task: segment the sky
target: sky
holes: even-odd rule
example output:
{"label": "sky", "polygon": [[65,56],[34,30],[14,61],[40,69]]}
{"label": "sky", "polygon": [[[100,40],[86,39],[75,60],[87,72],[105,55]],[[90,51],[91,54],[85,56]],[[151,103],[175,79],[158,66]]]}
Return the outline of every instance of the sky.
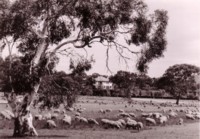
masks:
{"label": "sky", "polygon": [[[181,64],[185,63],[195,65],[200,67],[200,0],[145,0],[149,8],[150,13],[157,9],[163,9],[168,11],[169,21],[168,19],[167,36],[167,49],[164,53],[164,57],[153,61],[149,65],[148,75],[151,77],[158,77],[162,76],[166,69],[175,64]],[[123,61],[119,62],[119,56],[115,52],[111,50],[109,54],[110,54],[109,59],[109,65],[111,72],[106,68],[106,51],[105,47],[98,45],[93,48],[87,49],[88,55],[94,54],[92,55],[96,61],[93,65],[92,69],[89,72],[89,74],[95,73],[95,72],[106,75],[115,74],[119,70],[124,70],[134,72],[136,72],[135,66],[135,62],[137,58],[133,56],[133,60],[130,62],[128,67],[126,67]],[[68,66],[67,62],[61,59],[57,69],[60,70],[68,71]]]}
{"label": "sky", "polygon": [[[149,12],[152,13],[156,9],[163,9],[168,11],[168,15],[169,17],[166,35],[167,40],[168,44],[167,45],[167,49],[164,53],[164,57],[153,61],[149,65],[148,75],[151,77],[158,77],[162,76],[166,69],[176,64],[181,64],[185,63],[195,65],[200,67],[200,0],[144,0],[147,4],[149,8]],[[122,70],[133,72],[137,72],[135,66],[135,62],[138,58],[135,56],[131,56],[131,61],[128,62],[128,67],[123,60],[119,60],[119,56],[113,48],[109,51],[109,63],[108,63],[110,71],[106,67],[106,47],[101,45],[95,45],[95,47],[87,48],[87,53],[83,50],[73,50],[75,51],[89,57],[92,55],[95,60],[95,62],[92,67],[92,69],[87,74],[98,73],[105,75],[115,74],[117,71]],[[57,67],[57,71],[64,71],[69,73],[69,60],[64,57],[60,57],[60,61]]]}

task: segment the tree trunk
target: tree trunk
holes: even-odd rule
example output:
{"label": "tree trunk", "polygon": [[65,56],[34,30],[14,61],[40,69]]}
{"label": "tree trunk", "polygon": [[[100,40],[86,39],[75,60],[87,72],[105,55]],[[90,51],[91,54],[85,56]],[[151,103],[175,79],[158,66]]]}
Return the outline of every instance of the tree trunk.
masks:
{"label": "tree trunk", "polygon": [[182,93],[179,92],[177,97],[176,98],[176,104],[179,105],[180,95]]}
{"label": "tree trunk", "polygon": [[[15,116],[14,123],[14,131],[13,136],[38,136],[38,134],[35,129],[33,125],[33,117],[30,111],[30,106],[32,105],[34,96],[38,91],[40,84],[40,80],[39,82],[35,84],[32,91],[26,94],[25,95],[22,101],[20,103],[17,99],[15,94],[11,99],[8,99],[8,101],[10,105]],[[48,44],[47,44],[45,39],[43,39],[37,49],[37,51],[32,61],[30,69],[30,74],[31,76],[32,72],[36,66],[40,63],[40,60],[47,48]],[[41,81],[41,77],[37,77],[40,78]],[[12,94],[14,94],[13,92]]]}
{"label": "tree trunk", "polygon": [[27,111],[25,114],[26,115],[17,115],[19,116],[15,117],[14,122],[14,131],[13,136],[16,137],[31,136],[38,136],[38,134],[36,130],[33,125],[33,118],[31,113]]}

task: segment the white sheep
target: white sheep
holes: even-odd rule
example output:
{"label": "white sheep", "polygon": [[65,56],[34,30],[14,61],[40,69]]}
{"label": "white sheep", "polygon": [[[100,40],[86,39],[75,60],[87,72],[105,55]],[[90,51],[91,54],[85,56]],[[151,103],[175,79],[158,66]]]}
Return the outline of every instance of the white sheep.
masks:
{"label": "white sheep", "polygon": [[51,119],[52,115],[51,117],[51,113],[46,113],[43,115],[43,119],[47,120]]}
{"label": "white sheep", "polygon": [[52,120],[47,120],[47,125],[49,128],[53,127],[53,128],[57,127],[56,123]]}
{"label": "white sheep", "polygon": [[11,116],[10,117],[14,118],[15,116],[13,112],[9,110],[3,110],[7,113],[9,113],[7,114]]}
{"label": "white sheep", "polygon": [[100,124],[94,119],[93,118],[89,118],[88,121],[89,124],[93,124],[98,125]]}
{"label": "white sheep", "polygon": [[116,120],[122,124],[120,125],[126,125],[126,124],[125,120],[121,119]]}
{"label": "white sheep", "polygon": [[71,116],[65,114],[63,120],[62,119],[63,123],[70,125],[71,125],[72,118],[71,117]]}
{"label": "white sheep", "polygon": [[118,116],[125,117],[131,117],[129,114],[124,112],[125,113],[119,113]]}
{"label": "white sheep", "polygon": [[178,114],[176,112],[172,111],[169,113],[169,117],[176,117]]}
{"label": "white sheep", "polygon": [[80,113],[78,112],[74,114],[76,115],[74,116],[80,116]]}
{"label": "white sheep", "polygon": [[157,119],[161,117],[163,115],[160,113],[153,113],[152,116]]}
{"label": "white sheep", "polygon": [[111,112],[113,110],[111,109],[106,109],[105,111],[107,112]]}
{"label": "white sheep", "polygon": [[147,125],[151,124],[156,125],[156,121],[153,119],[148,117],[148,118],[145,119],[147,123]]}
{"label": "white sheep", "polygon": [[144,128],[143,123],[141,122],[137,122],[136,127],[137,130],[139,131]]}
{"label": "white sheep", "polygon": [[76,116],[75,119],[77,121],[84,123],[88,123],[88,120],[85,118],[80,116]]}
{"label": "white sheep", "polygon": [[35,120],[42,120],[43,116],[40,114],[36,115],[35,116]]}
{"label": "white sheep", "polygon": [[1,111],[0,115],[4,118],[10,120],[11,120],[12,117],[7,113],[5,111]]}
{"label": "white sheep", "polygon": [[57,114],[59,113],[54,113],[51,115],[51,119],[57,119],[59,115]]}
{"label": "white sheep", "polygon": [[183,119],[181,118],[179,118],[178,124],[181,125],[183,124]]}
{"label": "white sheep", "polygon": [[124,113],[126,112],[122,109],[119,109],[119,112]]}
{"label": "white sheep", "polygon": [[186,114],[186,118],[188,119],[195,120],[195,117],[191,114]]}
{"label": "white sheep", "polygon": [[130,116],[135,118],[137,116],[133,113],[129,113]]}
{"label": "white sheep", "polygon": [[167,120],[168,120],[167,116],[163,116],[163,115],[159,117],[159,123],[162,124],[166,124]]}
{"label": "white sheep", "polygon": [[135,129],[137,124],[137,121],[134,120],[129,118],[128,116],[126,124],[126,128],[131,128]]}

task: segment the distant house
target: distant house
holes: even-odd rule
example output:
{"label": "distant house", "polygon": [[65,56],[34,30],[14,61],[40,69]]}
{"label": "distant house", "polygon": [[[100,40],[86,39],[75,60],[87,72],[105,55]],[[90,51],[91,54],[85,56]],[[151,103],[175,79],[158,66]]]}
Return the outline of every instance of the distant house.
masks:
{"label": "distant house", "polygon": [[114,88],[113,83],[109,81],[109,78],[107,77],[101,76],[99,76],[95,78],[95,82],[94,86],[98,89],[107,90],[113,90]]}

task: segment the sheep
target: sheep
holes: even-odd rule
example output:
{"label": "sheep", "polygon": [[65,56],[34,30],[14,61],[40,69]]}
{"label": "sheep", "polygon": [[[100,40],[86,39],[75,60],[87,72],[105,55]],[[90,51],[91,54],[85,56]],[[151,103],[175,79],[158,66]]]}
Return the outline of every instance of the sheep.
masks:
{"label": "sheep", "polygon": [[143,130],[143,126],[144,127],[142,122],[138,122],[137,121],[136,128],[139,132],[142,128]]}
{"label": "sheep", "polygon": [[42,115],[40,114],[36,115],[35,116],[35,120],[42,120]]}
{"label": "sheep", "polygon": [[159,119],[159,123],[162,124],[166,124],[167,120],[168,120],[167,116],[160,116]]}
{"label": "sheep", "polygon": [[103,125],[107,125],[108,127],[115,128],[119,129],[122,125],[120,121],[114,121],[106,119],[101,119],[101,121]]}
{"label": "sheep", "polygon": [[53,109],[53,113],[58,113],[59,115],[60,111],[59,109],[55,109],[54,111]]}
{"label": "sheep", "polygon": [[142,113],[141,116],[144,117],[150,117],[154,114],[150,113]]}
{"label": "sheep", "polygon": [[137,124],[137,122],[136,121],[131,119],[128,117],[127,120],[125,129],[126,128],[131,128],[135,129]]}
{"label": "sheep", "polygon": [[51,119],[57,119],[58,116],[60,116],[56,113],[54,113],[51,115]]}
{"label": "sheep", "polygon": [[100,124],[94,119],[93,118],[89,118],[88,121],[89,124],[93,124],[98,125]]}
{"label": "sheep", "polygon": [[182,125],[183,123],[183,119],[181,118],[179,118],[178,125]]}
{"label": "sheep", "polygon": [[120,125],[126,125],[126,124],[125,120],[121,119],[119,119],[116,121],[122,124]]}
{"label": "sheep", "polygon": [[111,109],[106,109],[105,112],[111,112],[113,110]]}
{"label": "sheep", "polygon": [[186,114],[186,118],[188,119],[195,120],[195,117],[191,114]]}
{"label": "sheep", "polygon": [[15,116],[13,112],[9,110],[3,110],[9,115],[10,115],[11,118],[14,118]]}
{"label": "sheep", "polygon": [[161,117],[163,115],[160,113],[153,113],[152,116],[157,119]]}
{"label": "sheep", "polygon": [[176,117],[177,115],[177,113],[173,111],[172,110],[169,114],[169,117]]}
{"label": "sheep", "polygon": [[88,120],[85,118],[83,117],[77,116],[76,115],[75,120],[83,123],[88,123]]}
{"label": "sheep", "polygon": [[48,128],[52,128],[50,127],[54,128],[57,127],[56,123],[52,120],[47,120],[47,124]]}
{"label": "sheep", "polygon": [[145,121],[146,119],[147,125],[151,124],[156,125],[156,121],[154,119],[150,118],[146,118]]}
{"label": "sheep", "polygon": [[100,109],[99,112],[105,114],[107,112],[102,109]]}
{"label": "sheep", "polygon": [[63,123],[70,125],[71,125],[72,118],[71,117],[71,116],[65,114],[63,120],[62,118]]}
{"label": "sheep", "polygon": [[121,113],[125,113],[126,112],[122,109],[119,109],[120,114]]}
{"label": "sheep", "polygon": [[130,116],[135,118],[137,116],[133,113],[129,113]]}
{"label": "sheep", "polygon": [[11,116],[7,113],[5,111],[1,111],[0,115],[4,118],[10,120],[11,120]]}
{"label": "sheep", "polygon": [[129,117],[131,116],[127,113],[121,113],[119,114],[118,115],[118,116],[125,117]]}
{"label": "sheep", "polygon": [[200,119],[200,114],[196,114],[198,115],[195,115],[195,118]]}
{"label": "sheep", "polygon": [[52,115],[51,117],[51,113],[47,113],[43,115],[43,119],[47,120],[51,119]]}
{"label": "sheep", "polygon": [[78,112],[74,114],[76,115],[74,116],[80,116],[80,113]]}

